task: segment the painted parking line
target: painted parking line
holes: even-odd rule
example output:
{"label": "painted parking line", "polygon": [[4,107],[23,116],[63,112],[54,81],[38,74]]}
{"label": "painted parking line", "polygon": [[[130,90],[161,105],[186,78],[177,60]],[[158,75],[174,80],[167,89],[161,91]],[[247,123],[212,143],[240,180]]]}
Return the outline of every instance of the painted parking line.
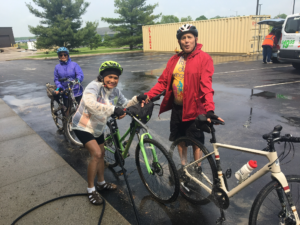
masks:
{"label": "painted parking line", "polygon": [[243,72],[247,72],[257,70],[271,69],[275,68],[279,68],[292,67],[289,65],[287,66],[283,66],[271,67],[261,68],[253,69],[241,70],[233,71],[223,72],[213,73],[216,74],[221,74],[225,73],[223,74],[232,73]]}
{"label": "painted parking line", "polygon": [[264,85],[252,87],[254,88],[258,88],[271,86],[282,85],[286,84],[299,83],[300,81],[296,81],[292,82],[287,82],[274,84]]}

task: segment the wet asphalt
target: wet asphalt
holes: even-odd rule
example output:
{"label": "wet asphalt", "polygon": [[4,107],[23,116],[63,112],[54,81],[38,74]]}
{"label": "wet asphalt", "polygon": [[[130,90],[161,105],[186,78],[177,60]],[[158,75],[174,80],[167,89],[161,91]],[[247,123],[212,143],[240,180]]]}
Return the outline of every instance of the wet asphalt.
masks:
{"label": "wet asphalt", "polygon": [[[225,120],[226,125],[216,127],[216,134],[218,142],[256,149],[262,149],[267,146],[261,136],[265,133],[269,132],[278,124],[283,126],[282,134],[290,133],[294,136],[300,136],[300,94],[300,72],[295,70],[290,64],[262,64],[260,57],[248,56],[222,56],[212,55],[215,65],[215,73],[213,77],[213,87],[215,91],[214,101],[216,106],[215,113]],[[85,149],[72,146],[66,140],[64,136],[58,133],[51,116],[50,107],[50,101],[46,94],[45,84],[48,82],[53,83],[53,71],[58,60],[20,60],[16,61],[0,61],[0,96],[33,130],[84,178],[87,179],[87,166],[89,154]],[[171,204],[163,205],[153,200],[141,181],[135,166],[134,156],[137,140],[135,139],[130,150],[131,156],[125,160],[125,168],[142,224],[213,224],[220,215],[218,208],[212,203],[202,206],[194,206],[179,196],[178,200]],[[97,76],[99,65],[106,60],[113,60],[118,62],[124,67],[124,74],[120,79],[119,87],[128,99],[135,95],[148,91],[156,82],[172,53],[133,53],[129,54],[108,55],[77,58],[72,59],[81,66],[85,76],[83,84],[85,86]],[[225,224],[247,224],[250,209],[255,197],[265,184],[271,181],[269,173],[262,178],[256,181],[230,199],[230,206],[225,212],[226,220]],[[123,177],[116,178],[111,170],[107,169],[105,173],[105,181],[114,182],[120,187],[115,193],[103,192],[102,195],[132,224],[136,223],[125,182]],[[228,181],[229,189],[233,188],[236,184],[234,173],[250,159],[258,160],[258,169],[268,162],[264,158],[250,154],[221,149],[220,155],[224,172],[230,167],[233,172],[232,176]],[[158,116],[158,107],[156,107],[148,126],[153,137],[161,143],[168,149],[171,144],[168,140],[169,133],[170,111]],[[296,150],[293,161],[281,167],[285,174],[300,174],[299,161],[300,157],[299,144],[295,144]],[[131,119],[127,117],[117,122],[122,134],[127,129]],[[212,151],[209,141],[210,136],[206,134],[206,147]],[[276,146],[280,153],[283,149],[283,144]],[[286,162],[293,158],[291,153],[285,160]],[[117,166],[116,171],[121,170]]]}

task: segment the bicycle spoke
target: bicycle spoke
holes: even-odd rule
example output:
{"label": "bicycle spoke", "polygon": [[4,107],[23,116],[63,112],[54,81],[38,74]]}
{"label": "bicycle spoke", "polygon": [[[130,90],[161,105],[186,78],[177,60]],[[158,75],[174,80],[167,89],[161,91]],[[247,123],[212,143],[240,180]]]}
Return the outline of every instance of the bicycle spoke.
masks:
{"label": "bicycle spoke", "polygon": [[[164,147],[159,147],[158,144],[150,143],[146,143],[144,139],[144,148],[147,158],[148,162],[153,174],[149,174],[146,165],[145,160],[142,153],[140,149],[136,153],[136,160],[139,172],[140,175],[147,188],[154,197],[161,201],[168,201],[173,197],[176,190],[175,183],[171,180],[175,181],[174,172],[170,172],[176,169],[170,167],[169,159],[165,156],[167,156],[166,150],[160,149]],[[155,156],[154,158],[153,152],[155,152],[157,161],[154,163]]]}

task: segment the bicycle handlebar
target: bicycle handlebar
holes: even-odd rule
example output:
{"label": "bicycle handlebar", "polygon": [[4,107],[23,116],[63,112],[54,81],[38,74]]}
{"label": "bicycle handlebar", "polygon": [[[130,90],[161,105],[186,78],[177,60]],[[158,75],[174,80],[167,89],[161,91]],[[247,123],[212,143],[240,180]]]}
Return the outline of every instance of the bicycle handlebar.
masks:
{"label": "bicycle handlebar", "polygon": [[279,137],[278,140],[275,141],[289,142],[300,143],[300,137],[292,137],[288,134],[289,135]]}
{"label": "bicycle handlebar", "polygon": [[225,125],[225,122],[221,121],[217,119],[211,119],[211,123],[215,125]]}
{"label": "bicycle handlebar", "polygon": [[76,81],[77,78],[73,79],[75,80],[70,80],[67,78],[62,78],[58,80],[61,82],[69,81],[67,82],[71,83],[75,83],[73,84],[79,83],[77,79]]}
{"label": "bicycle handlebar", "polygon": [[275,142],[281,142],[279,141],[286,142],[291,142],[300,143],[300,137],[293,137],[289,134],[287,134],[284,136],[280,136],[280,133],[282,129],[282,126],[280,125],[276,125],[278,126],[275,126],[272,132],[268,133],[263,135],[263,139]]}
{"label": "bicycle handlebar", "polygon": [[152,98],[151,101],[154,102],[159,100],[161,96],[164,96],[166,92],[166,90],[165,90],[158,95]]}

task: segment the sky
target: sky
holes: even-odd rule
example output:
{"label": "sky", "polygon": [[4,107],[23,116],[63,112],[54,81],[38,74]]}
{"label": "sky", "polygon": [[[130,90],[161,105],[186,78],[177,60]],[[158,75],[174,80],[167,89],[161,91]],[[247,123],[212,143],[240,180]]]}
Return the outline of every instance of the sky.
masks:
{"label": "sky", "polygon": [[[173,15],[177,16],[178,18],[190,16],[194,19],[204,14],[208,18],[218,16],[233,16],[237,14],[242,16],[255,15],[257,0],[175,0],[147,0],[147,4],[152,4],[159,3],[158,7],[155,9],[154,14]],[[31,0],[9,0],[0,0],[1,9],[0,18],[0,27],[13,27],[13,32],[15,37],[29,37],[34,35],[29,32],[28,25],[35,26],[39,24],[40,19],[31,14],[25,4],[25,3],[32,3],[32,5],[38,8]],[[118,14],[113,13],[115,9],[113,0],[85,0],[91,4],[87,9],[87,11],[82,17],[83,21],[99,21],[99,27],[106,27],[110,25],[102,21],[101,22],[101,17],[107,17],[118,18]],[[261,5],[261,15],[271,15],[272,18],[279,14],[284,13],[288,15],[292,14],[293,0],[258,0]],[[300,13],[300,0],[295,0],[295,13]]]}

